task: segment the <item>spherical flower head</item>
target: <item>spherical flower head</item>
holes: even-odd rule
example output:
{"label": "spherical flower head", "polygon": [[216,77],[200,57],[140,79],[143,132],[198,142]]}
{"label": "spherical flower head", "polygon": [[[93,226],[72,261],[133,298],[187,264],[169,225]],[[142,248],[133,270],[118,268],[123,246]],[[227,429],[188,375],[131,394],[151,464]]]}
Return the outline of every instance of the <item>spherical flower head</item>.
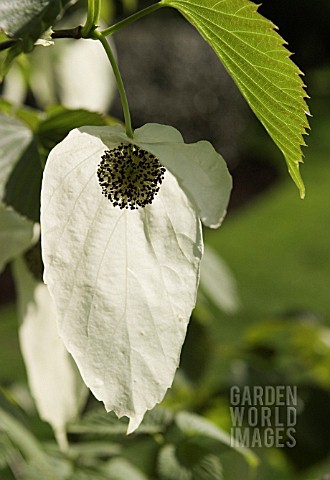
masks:
{"label": "spherical flower head", "polygon": [[98,180],[104,194],[116,208],[134,210],[152,203],[159,190],[163,180],[166,170],[155,156],[149,152],[139,147],[132,144],[125,144],[121,143],[118,147],[105,151],[97,171]]}

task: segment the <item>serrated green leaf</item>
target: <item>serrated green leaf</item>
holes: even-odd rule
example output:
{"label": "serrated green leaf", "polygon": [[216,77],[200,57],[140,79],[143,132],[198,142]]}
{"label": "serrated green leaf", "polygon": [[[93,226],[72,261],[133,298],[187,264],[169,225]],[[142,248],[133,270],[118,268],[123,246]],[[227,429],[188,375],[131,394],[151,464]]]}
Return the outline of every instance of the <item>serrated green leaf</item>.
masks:
{"label": "serrated green leaf", "polygon": [[307,116],[309,112],[305,99],[307,95],[304,90],[304,86],[300,77],[301,73],[297,66],[291,61],[289,52],[284,46],[285,42],[277,33],[273,24],[257,12],[258,6],[249,0],[161,0],[162,5],[173,7],[180,11],[212,47],[238,86],[243,95],[273,140],[283,153],[291,176],[298,187],[303,199],[305,192],[304,185],[299,172],[299,164],[302,160],[301,146],[305,145],[303,137],[309,127]]}

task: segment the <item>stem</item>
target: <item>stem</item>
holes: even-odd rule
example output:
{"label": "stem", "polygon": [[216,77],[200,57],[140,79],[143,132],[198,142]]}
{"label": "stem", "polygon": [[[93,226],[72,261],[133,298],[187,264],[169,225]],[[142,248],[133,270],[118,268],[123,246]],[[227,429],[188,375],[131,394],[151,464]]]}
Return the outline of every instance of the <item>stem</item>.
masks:
{"label": "stem", "polygon": [[118,30],[153,12],[156,11],[164,6],[162,3],[156,3],[139,11],[123,20],[112,26],[105,29],[105,30],[101,31],[102,35],[107,36],[112,34]]}
{"label": "stem", "polygon": [[93,22],[94,26],[97,26],[98,24],[100,14],[101,6],[101,0],[94,0],[94,15]]}
{"label": "stem", "polygon": [[83,38],[84,38],[88,37],[90,32],[93,28],[95,25],[94,26],[95,12],[95,1],[93,0],[88,0],[88,6],[87,17],[86,22],[82,29],[81,33]]}
{"label": "stem", "polygon": [[101,42],[110,62],[115,76],[121,100],[123,111],[125,123],[126,133],[128,137],[133,138],[133,132],[128,102],[122,78],[116,61],[110,46],[107,40],[101,32],[95,31],[92,38],[99,40]]}

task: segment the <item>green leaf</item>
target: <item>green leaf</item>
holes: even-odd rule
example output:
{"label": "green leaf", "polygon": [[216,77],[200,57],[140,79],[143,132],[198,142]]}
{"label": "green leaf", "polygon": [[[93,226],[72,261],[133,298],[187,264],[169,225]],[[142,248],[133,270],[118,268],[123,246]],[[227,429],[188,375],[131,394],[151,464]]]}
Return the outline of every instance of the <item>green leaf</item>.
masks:
{"label": "green leaf", "polygon": [[23,153],[12,172],[6,185],[6,191],[4,197],[4,203],[13,207],[19,213],[35,222],[39,222],[40,208],[40,196],[42,173],[42,166],[37,144],[35,140],[32,141]]}
{"label": "green leaf", "polygon": [[251,467],[256,467],[259,462],[255,454],[247,448],[243,447],[233,447],[229,434],[210,422],[210,421],[198,415],[184,411],[178,413],[175,420],[177,425],[184,434],[189,437],[204,437],[213,441],[221,443],[231,448],[233,448],[238,452],[243,455]]}
{"label": "green leaf", "polygon": [[48,109],[46,119],[40,123],[37,133],[40,145],[44,148],[48,155],[49,151],[56,145],[63,140],[66,135],[73,129],[86,125],[102,126],[107,125],[107,121],[105,117],[100,114],[83,109],[69,109],[59,105],[55,105]]}
{"label": "green leaf", "polygon": [[284,47],[285,41],[275,32],[275,26],[257,12],[258,5],[249,0],[161,0],[162,5],[173,7],[179,10],[212,47],[238,86],[243,95],[276,144],[283,153],[291,176],[298,187],[303,199],[305,192],[304,185],[299,172],[299,164],[302,160],[301,146],[305,144],[303,137],[309,127],[308,121],[306,116],[309,112],[305,99],[307,95],[304,90],[304,86],[300,77],[301,73],[297,66],[291,61],[289,51]]}
{"label": "green leaf", "polygon": [[5,190],[6,183],[12,171],[26,149],[31,142],[33,137],[32,132],[24,125],[19,121],[6,115],[0,114],[0,199],[2,200]]}
{"label": "green leaf", "polygon": [[12,209],[0,203],[0,272],[2,271],[5,265],[26,250],[32,245],[34,238],[34,227],[33,223],[21,216]]}
{"label": "green leaf", "polygon": [[0,423],[2,432],[6,433],[13,444],[17,446],[24,456],[28,463],[34,464],[38,470],[43,473],[45,480],[55,480],[51,463],[49,458],[35,437],[15,418],[0,407]]}
{"label": "green leaf", "polygon": [[126,479],[135,480],[148,480],[141,470],[140,470],[135,466],[127,460],[123,458],[114,458],[109,462],[104,470],[109,476],[108,478],[111,478],[111,480],[128,480]]}
{"label": "green leaf", "polygon": [[161,480],[220,480],[223,478],[222,471],[222,467],[219,458],[214,455],[205,452],[201,449],[196,448],[196,446],[182,443],[176,446],[171,444],[165,445],[160,451],[158,461],[157,469]]}
{"label": "green leaf", "polygon": [[3,200],[5,204],[12,207],[19,213],[35,222],[39,222],[40,214],[40,196],[43,165],[50,150],[66,136],[71,129],[84,125],[104,125],[108,124],[108,119],[97,113],[90,112],[82,109],[76,110],[67,109],[61,106],[54,106],[49,109],[44,120],[40,120],[40,113],[31,109],[23,108],[16,110],[4,105],[8,112],[15,115],[26,123],[28,127],[18,120],[7,115],[0,115],[0,147],[2,151],[2,158],[0,158],[0,194],[1,192],[1,185],[5,185],[4,189]]}

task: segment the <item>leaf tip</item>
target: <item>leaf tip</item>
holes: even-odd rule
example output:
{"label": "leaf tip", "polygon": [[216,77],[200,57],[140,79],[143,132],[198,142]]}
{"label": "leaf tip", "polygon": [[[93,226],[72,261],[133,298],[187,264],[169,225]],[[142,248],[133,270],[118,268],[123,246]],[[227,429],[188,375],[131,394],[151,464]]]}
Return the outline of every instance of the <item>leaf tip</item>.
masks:
{"label": "leaf tip", "polygon": [[140,425],[143,419],[144,415],[144,413],[140,414],[136,414],[134,417],[130,417],[129,419],[129,422],[126,434],[128,435],[134,432]]}

